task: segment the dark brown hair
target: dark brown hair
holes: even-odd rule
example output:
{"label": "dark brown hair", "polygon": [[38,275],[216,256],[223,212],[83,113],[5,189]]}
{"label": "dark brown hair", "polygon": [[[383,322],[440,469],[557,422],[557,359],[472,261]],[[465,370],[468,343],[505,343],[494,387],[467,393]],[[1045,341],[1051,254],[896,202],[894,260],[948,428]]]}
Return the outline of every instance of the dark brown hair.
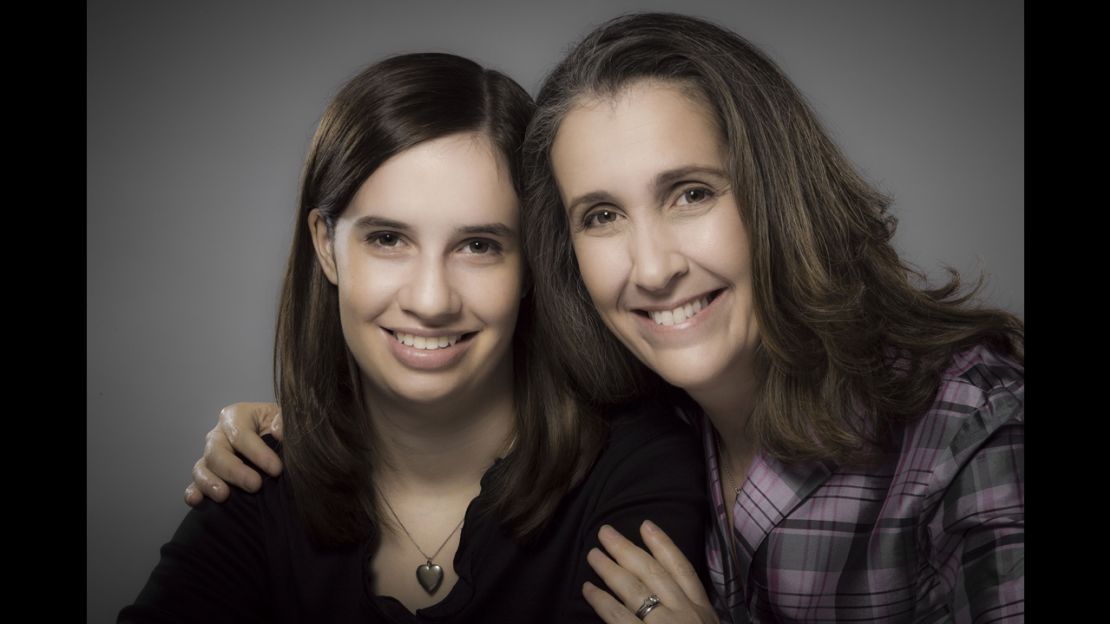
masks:
{"label": "dark brown hair", "polygon": [[[521,193],[521,142],[534,107],[529,95],[509,77],[463,58],[447,54],[425,53],[391,57],[367,68],[345,84],[325,111],[306,159],[292,245],[281,296],[274,356],[276,393],[287,429],[282,452],[298,513],[312,534],[323,543],[350,543],[376,537],[379,517],[371,481],[375,442],[360,387],[360,372],[345,343],[340,324],[337,290],[318,265],[306,217],[317,208],[331,228],[365,180],[389,158],[423,142],[462,132],[481,132],[507,161],[517,195]],[[563,388],[547,354],[546,334],[534,331],[534,304],[529,294],[521,302],[513,343],[516,440],[511,453],[492,470],[483,495],[490,510],[519,537],[526,537],[545,523],[564,493],[584,476],[605,440],[604,423],[580,407]]]}
{"label": "dark brown hair", "polygon": [[[695,17],[658,13],[621,16],[598,27],[575,46],[543,83],[525,143],[528,184],[524,203],[527,243],[536,265],[550,268],[535,278],[539,318],[560,340],[555,353],[566,365],[574,388],[598,402],[657,392],[664,382],[633,358],[602,324],[585,289],[575,261],[565,212],[551,168],[550,150],[563,117],[584,98],[614,98],[633,82],[651,80],[679,85],[710,109],[727,150],[732,184],[750,240],[755,312],[762,337],[754,360],[759,391],[749,426],[761,449],[786,461],[823,458],[844,462],[863,461],[891,443],[890,425],[919,416],[933,400],[943,371],[954,352],[982,342],[1023,362],[1024,325],[1010,313],[969,305],[979,286],[961,294],[959,276],[950,269],[951,282],[936,289],[924,286],[924,276],[900,259],[891,244],[896,220],[887,212],[890,201],[865,182],[826,134],[796,88],[769,58],[737,34]],[[584,370],[570,364],[584,360],[598,365]]]}

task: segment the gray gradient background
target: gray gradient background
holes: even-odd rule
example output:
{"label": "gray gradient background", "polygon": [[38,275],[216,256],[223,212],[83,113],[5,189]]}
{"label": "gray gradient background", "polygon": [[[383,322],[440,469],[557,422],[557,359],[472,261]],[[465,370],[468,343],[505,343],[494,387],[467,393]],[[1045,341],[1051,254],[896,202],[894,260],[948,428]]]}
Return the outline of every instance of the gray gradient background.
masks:
{"label": "gray gradient background", "polygon": [[972,276],[982,269],[991,277],[985,299],[1024,316],[1024,19],[1022,2],[776,2],[642,1],[616,2],[341,2],[275,9],[276,3],[162,3],[89,1],[87,10],[87,621],[113,621],[118,608],[134,598],[186,510],[181,493],[220,407],[236,400],[271,399],[271,348],[278,287],[290,237],[300,167],[318,117],[336,88],[368,63],[390,53],[430,50],[458,53],[507,72],[532,92],[571,42],[605,19],[629,10],[675,10],[705,17],[741,33],[770,54],[806,95],[833,136],[870,180],[893,196],[900,227],[896,242],[904,255],[934,275],[945,262]]}

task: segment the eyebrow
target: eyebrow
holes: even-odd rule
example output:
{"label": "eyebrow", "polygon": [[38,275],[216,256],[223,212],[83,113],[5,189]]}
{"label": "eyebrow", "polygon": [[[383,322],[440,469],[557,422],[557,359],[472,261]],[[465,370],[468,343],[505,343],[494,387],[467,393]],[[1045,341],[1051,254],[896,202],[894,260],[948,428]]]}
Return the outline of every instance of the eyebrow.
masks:
{"label": "eyebrow", "polygon": [[[500,222],[470,225],[456,228],[456,233],[460,234],[475,235],[481,234],[506,238],[513,238],[515,230]],[[354,228],[386,228],[406,232],[412,229],[409,225],[399,221],[372,216],[363,216],[355,221]]]}
{"label": "eyebrow", "polygon": [[[651,184],[660,204],[664,200],[666,195],[674,184],[692,175],[708,175],[720,178],[727,181],[728,177],[725,171],[716,167],[697,165],[690,165],[661,172],[657,174]],[[613,195],[605,191],[593,191],[577,197],[567,204],[567,213],[572,214],[581,204],[618,203]]]}
{"label": "eyebrow", "polygon": [[589,205],[603,203],[616,203],[615,199],[610,193],[603,191],[593,191],[580,196],[567,204],[567,213],[573,215],[578,206],[585,204]]}
{"label": "eyebrow", "polygon": [[727,174],[719,168],[706,166],[693,165],[670,170],[659,173],[655,178],[653,185],[658,193],[665,191],[684,178],[693,175],[709,175],[721,178],[727,180]]}
{"label": "eyebrow", "polygon": [[474,225],[457,228],[456,231],[461,234],[482,234],[506,238],[510,238],[516,233],[513,229],[502,223],[493,223]]}
{"label": "eyebrow", "polygon": [[372,216],[363,216],[356,220],[354,224],[354,228],[369,228],[376,227],[385,228],[403,231],[407,231],[411,228],[408,225],[398,221]]}

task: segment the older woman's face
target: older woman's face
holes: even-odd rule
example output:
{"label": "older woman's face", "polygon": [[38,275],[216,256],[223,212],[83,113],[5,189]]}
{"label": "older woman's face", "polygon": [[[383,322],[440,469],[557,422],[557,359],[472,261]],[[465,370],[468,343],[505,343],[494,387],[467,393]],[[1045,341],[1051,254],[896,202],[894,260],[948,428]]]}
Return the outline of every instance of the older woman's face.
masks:
{"label": "older woman's face", "polygon": [[486,138],[476,134],[459,134],[421,143],[387,160],[362,185],[337,222],[330,238],[318,213],[309,216],[319,259],[330,281],[337,286],[341,323],[346,342],[376,398],[401,402],[432,403],[462,399],[491,392],[492,385],[505,382],[506,371],[511,371],[511,345],[521,294],[524,265],[519,243],[518,204],[507,167]]}
{"label": "older woman's face", "polygon": [[643,362],[673,384],[693,392],[712,389],[750,375],[750,356],[759,339],[753,303],[749,241],[728,176],[724,143],[706,106],[684,94],[682,85],[646,81],[633,84],[612,99],[582,99],[564,118],[552,147],[553,168],[567,212],[579,268],[592,299],[605,324]]}

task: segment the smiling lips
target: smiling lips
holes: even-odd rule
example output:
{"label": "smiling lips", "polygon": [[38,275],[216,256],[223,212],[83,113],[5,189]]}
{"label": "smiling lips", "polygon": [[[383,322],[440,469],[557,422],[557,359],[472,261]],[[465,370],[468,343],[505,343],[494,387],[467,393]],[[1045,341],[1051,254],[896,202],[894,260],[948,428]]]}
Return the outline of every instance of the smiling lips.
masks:
{"label": "smiling lips", "polygon": [[722,292],[718,290],[707,294],[670,309],[664,310],[635,310],[639,314],[652,319],[656,325],[665,326],[672,326],[683,322],[693,317],[709,305]]}
{"label": "smiling lips", "polygon": [[390,350],[396,359],[405,366],[411,369],[430,371],[449,368],[460,360],[473,342],[471,339],[477,332],[423,336],[383,328]]}
{"label": "smiling lips", "polygon": [[393,331],[395,332],[391,332],[396,340],[404,345],[424,350],[435,350],[452,346],[458,342],[464,334],[457,334],[437,336],[421,336]]}

